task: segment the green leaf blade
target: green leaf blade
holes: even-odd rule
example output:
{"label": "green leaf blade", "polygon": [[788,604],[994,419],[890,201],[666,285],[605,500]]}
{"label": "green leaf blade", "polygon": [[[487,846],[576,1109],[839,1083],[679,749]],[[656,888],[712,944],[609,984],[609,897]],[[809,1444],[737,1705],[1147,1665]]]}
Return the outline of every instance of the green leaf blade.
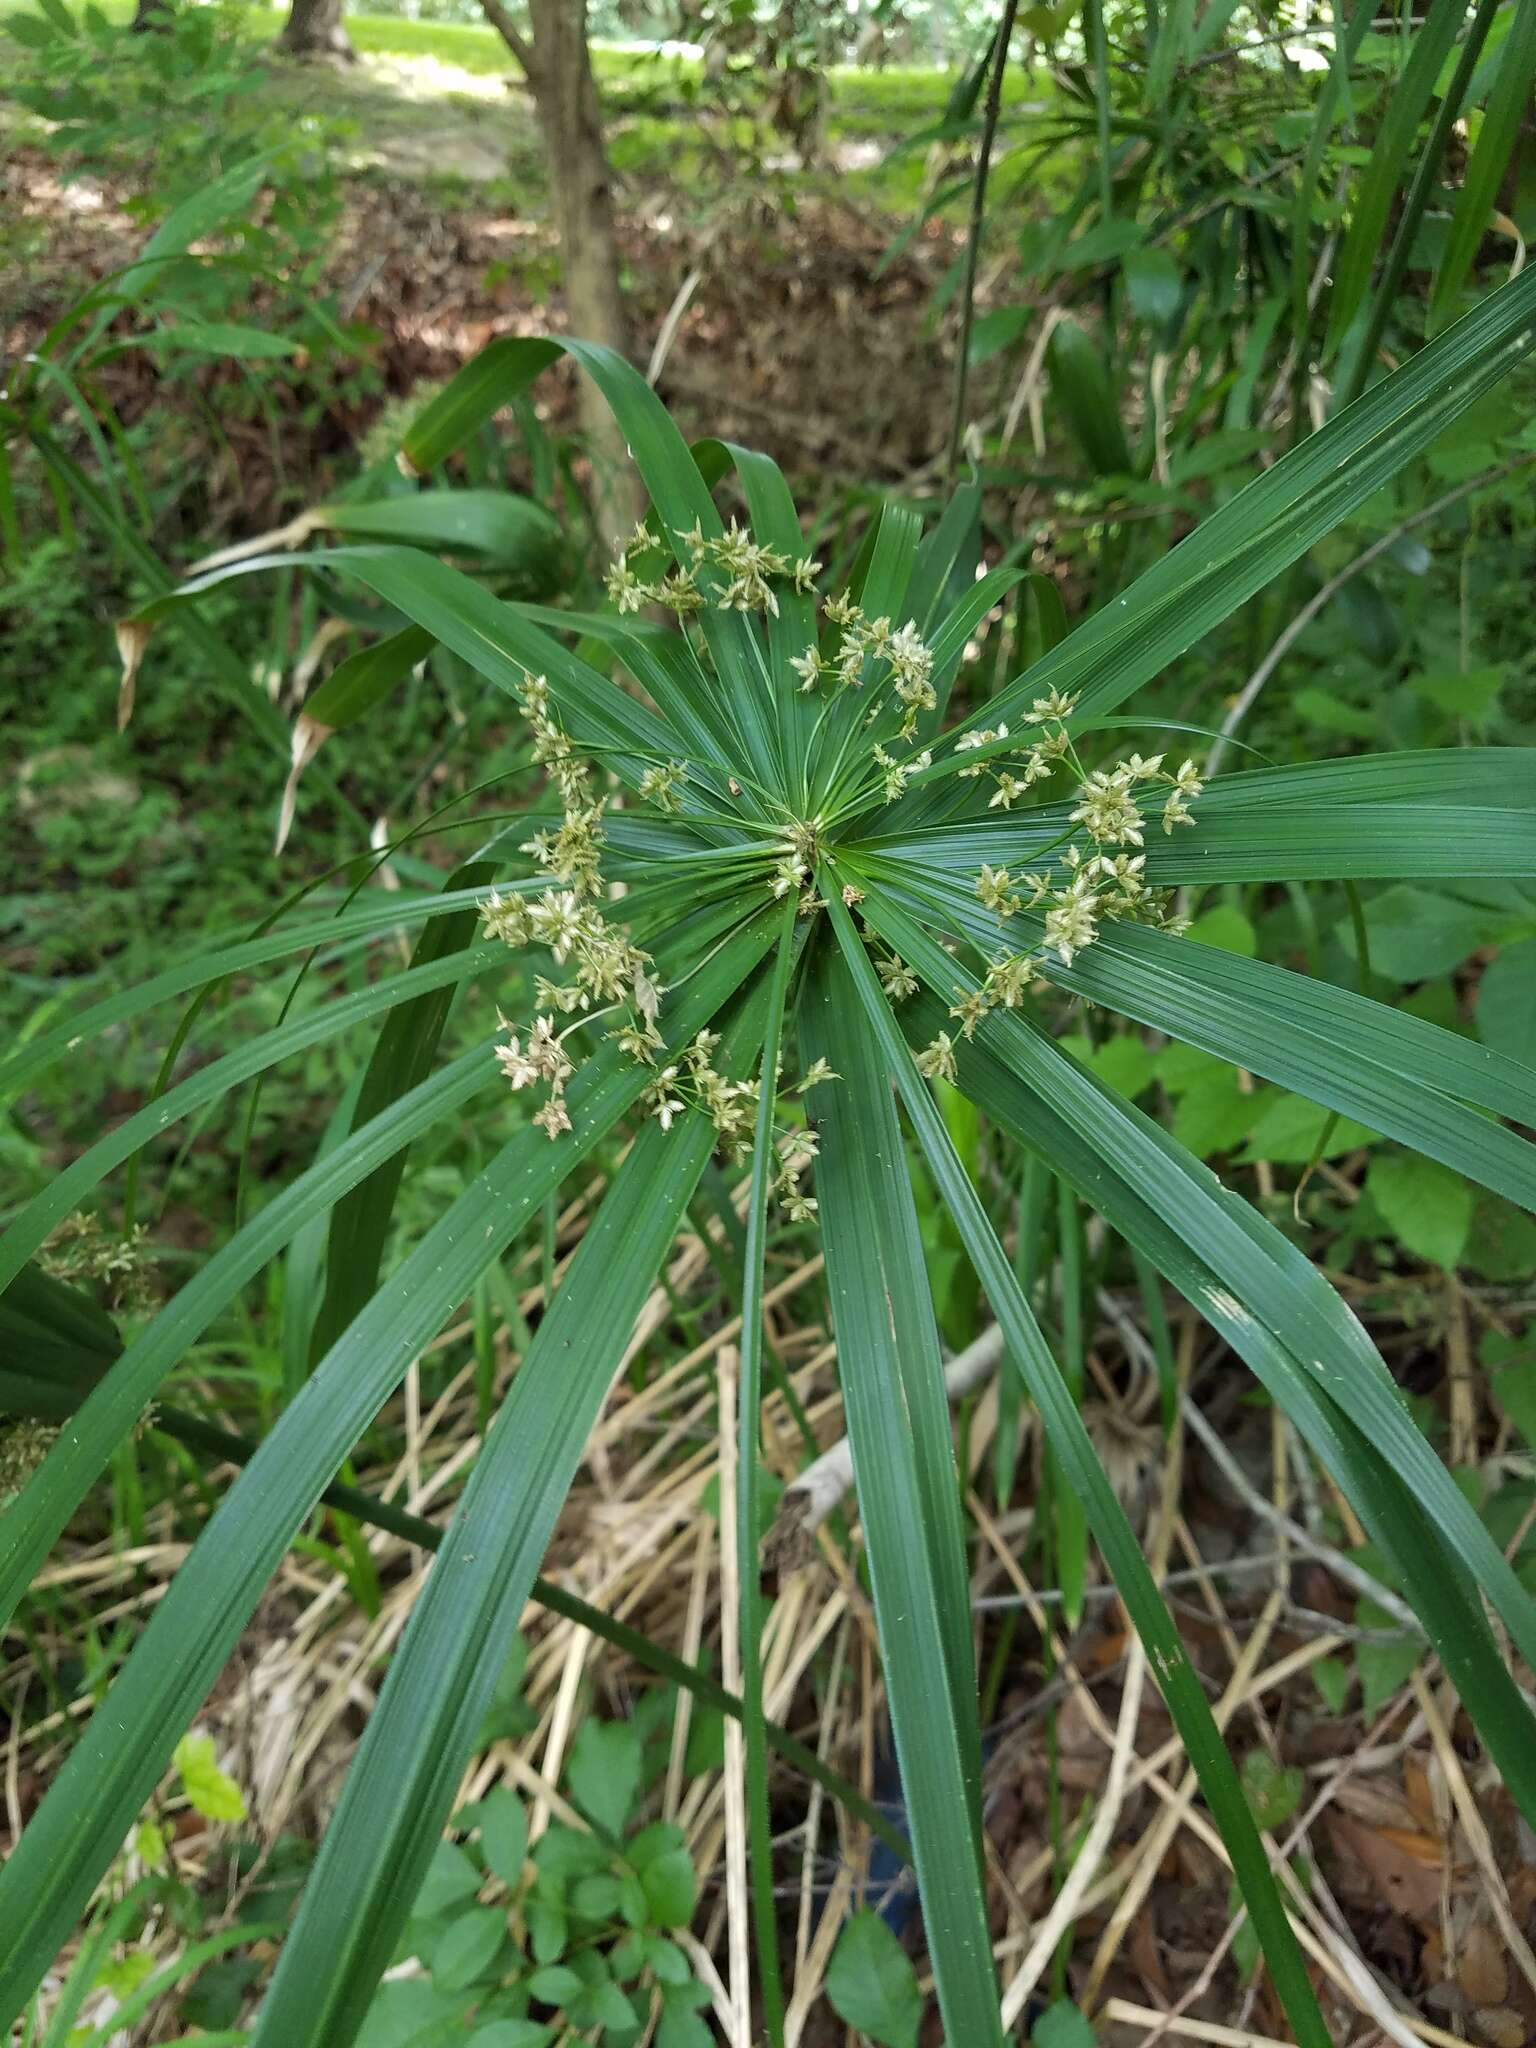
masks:
{"label": "green leaf blade", "polygon": [[893,1725],[942,2011],[951,2040],[1002,2044],[981,1885],[977,1812],[979,1747],[958,1491],[932,1306],[887,1078],[858,1017],[857,998],[839,961],[823,955],[802,1005],[800,1030],[809,1058],[825,1057],[840,1078],[813,1089],[809,1102],[822,1137],[817,1186],[855,1478],[865,1529]]}
{"label": "green leaf blade", "polygon": [[[409,1907],[413,1883],[430,1861],[504,1655],[594,1422],[715,1138],[707,1119],[693,1111],[670,1132],[649,1122],[620,1168],[542,1322],[470,1478],[446,1542],[414,1608],[325,1839],[261,2014],[257,2048],[337,2048],[354,2039]],[[639,1780],[639,1737],[624,1723],[588,1735],[579,1778],[601,1824],[620,1823]],[[739,1067],[761,1038],[761,1000],[728,1030],[722,1064]]]}

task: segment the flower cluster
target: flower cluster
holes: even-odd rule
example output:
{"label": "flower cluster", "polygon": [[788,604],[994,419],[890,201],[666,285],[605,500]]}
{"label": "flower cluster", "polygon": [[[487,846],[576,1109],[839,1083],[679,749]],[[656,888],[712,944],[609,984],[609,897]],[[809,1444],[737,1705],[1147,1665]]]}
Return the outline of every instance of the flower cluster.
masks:
{"label": "flower cluster", "polygon": [[[734,520],[719,536],[705,537],[699,524],[674,538],[681,564],[667,575],[656,574],[665,548],[644,522],[638,525],[605,578],[608,593],[620,613],[637,612],[652,603],[670,609],[681,619],[707,608],[779,616],[777,585],[789,583],[798,596],[814,595],[821,563],[807,555],[793,559],[785,550],[758,542]],[[838,689],[873,687],[867,722],[873,725],[890,702],[898,708],[900,737],[913,739],[920,715],[937,708],[933,655],[913,619],[897,627],[889,616],[870,617],[846,592],[825,601],[824,619],[838,634],[830,654],[814,643],[788,663],[804,693],[828,686]],[[929,753],[902,764],[877,747],[888,797],[894,797],[912,774],[930,763]]]}
{"label": "flower cluster", "polygon": [[649,767],[642,773],[637,792],[641,798],[655,803],[658,809],[669,814],[676,814],[681,808],[680,790],[688,777],[687,763],[669,760],[666,764]]}
{"label": "flower cluster", "polygon": [[[650,603],[673,611],[680,619],[703,610],[711,601],[718,610],[779,614],[779,601],[772,582],[790,578],[797,594],[809,594],[822,564],[806,556],[793,560],[782,550],[756,542],[734,519],[722,535],[706,538],[699,523],[676,539],[688,558],[672,571],[658,576],[640,573],[635,563],[653,563],[663,552],[663,542],[641,521],[608,571],[604,586],[619,613],[638,612]],[[701,576],[709,572],[710,591],[701,585]]]}
{"label": "flower cluster", "polygon": [[[535,942],[549,948],[558,967],[572,962],[573,978],[562,983],[536,976],[535,995],[541,1011],[523,1039],[504,1016],[498,1021],[508,1040],[496,1048],[496,1059],[514,1091],[546,1083],[550,1093],[533,1119],[553,1140],[572,1127],[564,1099],[566,1084],[575,1067],[563,1044],[596,1003],[603,1011],[626,1006],[630,1014],[616,1035],[632,1058],[651,1064],[664,1043],[655,1026],[663,989],[651,976],[652,957],[635,946],[625,930],[609,922],[591,902],[584,902],[574,890],[548,891],[538,897],[506,896],[494,891],[481,910],[486,931],[517,949]],[[557,1033],[554,1015],[578,1013],[576,1022]]]}
{"label": "flower cluster", "polygon": [[585,894],[600,895],[603,886],[600,871],[604,798],[595,790],[592,765],[576,754],[551,708],[547,678],[528,676],[519,698],[534,735],[533,754],[559,792],[565,813],[559,832],[539,832],[521,848],[556,879]]}
{"label": "flower cluster", "polygon": [[1145,855],[1095,854],[1086,857],[1075,844],[1064,851],[1060,879],[1054,870],[1023,873],[1016,892],[1007,869],[993,870],[984,865],[976,883],[977,897],[1004,920],[1020,910],[1042,910],[1044,943],[1068,966],[1078,951],[1094,942],[1101,918],[1143,918],[1166,926],[1169,922],[1167,892],[1149,892],[1143,877]]}
{"label": "flower cluster", "polygon": [[506,1043],[496,1048],[495,1059],[515,1092],[538,1083],[548,1083],[550,1093],[532,1119],[553,1140],[572,1128],[564,1097],[566,1083],[574,1070],[574,1064],[564,1048],[563,1035],[556,1033],[551,1016],[537,1015],[524,1045],[508,1020],[498,1012],[499,1027],[508,1034]]}
{"label": "flower cluster", "polygon": [[[677,1061],[658,1071],[641,1098],[644,1111],[669,1131],[676,1118],[691,1108],[703,1113],[712,1124],[727,1155],[738,1161],[750,1155],[761,1098],[762,1078],[732,1080],[717,1072],[712,1061],[721,1040],[717,1032],[701,1030]],[[771,1186],[792,1221],[805,1221],[815,1214],[817,1203],[799,1185],[819,1146],[813,1129],[795,1126],[780,1141],[780,1169]],[[823,1081],[837,1078],[823,1060],[814,1061],[790,1092],[801,1093]],[[775,1077],[776,1096],[782,1089],[782,1068]]]}
{"label": "flower cluster", "polygon": [[1188,805],[1205,787],[1192,759],[1186,759],[1176,772],[1165,771],[1161,754],[1146,759],[1135,753],[1127,760],[1107,769],[1094,770],[1082,779],[1079,806],[1071,813],[1072,821],[1081,823],[1097,845],[1144,845],[1145,814],[1135,798],[1138,784],[1166,784],[1170,791],[1162,805],[1161,820],[1165,834],[1171,834],[1175,825],[1193,822]]}
{"label": "flower cluster", "polygon": [[809,881],[818,855],[821,824],[819,819],[806,822],[794,821],[784,829],[777,842],[778,857],[771,873],[773,895],[781,899],[793,889],[799,889]]}
{"label": "flower cluster", "polygon": [[[1064,761],[1074,770],[1080,783],[1079,806],[1072,814],[1073,821],[1082,823],[1097,844],[1143,845],[1146,810],[1137,799],[1138,784],[1167,784],[1169,791],[1160,811],[1164,831],[1170,834],[1176,824],[1193,822],[1187,806],[1205,786],[1192,760],[1187,759],[1175,773],[1164,769],[1162,754],[1145,759],[1137,753],[1109,769],[1083,771],[1077,761],[1065,721],[1077,707],[1077,697],[1054,690],[1034,700],[1025,722],[1034,729],[1027,743],[1011,754],[1001,750],[958,772],[966,780],[990,776],[996,785],[987,807],[1008,809]],[[1010,737],[1007,724],[967,731],[956,742],[956,753],[992,747]]]}
{"label": "flower cluster", "polygon": [[915,1056],[918,1072],[926,1078],[955,1082],[957,1075],[954,1045],[950,1034],[941,1030],[927,1048]]}
{"label": "flower cluster", "polygon": [[[1023,952],[1000,955],[989,963],[983,982],[977,989],[957,992],[957,998],[947,1014],[958,1022],[962,1039],[971,1040],[979,1024],[994,1008],[1015,1009],[1042,979],[1039,959]],[[950,1033],[941,1031],[917,1057],[916,1064],[925,1077],[953,1081],[956,1077],[955,1044]],[[876,961],[884,988],[895,1001],[917,990],[918,978],[894,955]]]}
{"label": "flower cluster", "polygon": [[559,967],[572,961],[574,980],[560,985],[541,976],[535,985],[539,1003],[565,1014],[628,1001],[651,1026],[655,1024],[662,988],[650,977],[651,956],[634,945],[623,927],[610,923],[595,905],[569,890],[550,890],[537,897],[493,893],[482,906],[481,917],[488,934],[519,950],[533,942],[548,948]]}
{"label": "flower cluster", "polygon": [[[564,1046],[586,1012],[622,1008],[630,1013],[618,1034],[632,1057],[650,1062],[664,1043],[655,1027],[663,988],[651,977],[652,957],[635,945],[625,929],[606,918],[593,900],[605,890],[601,867],[605,802],[590,762],[577,754],[553,712],[546,677],[529,676],[519,696],[534,736],[534,755],[561,796],[563,815],[558,830],[540,830],[521,847],[558,885],[537,895],[494,891],[481,908],[486,933],[517,950],[536,943],[549,950],[557,967],[571,968],[565,979],[535,978],[538,1013],[525,1035],[499,1015],[506,1042],[496,1047],[496,1059],[514,1091],[543,1084],[549,1091],[533,1119],[554,1140],[572,1128],[564,1094],[575,1065]],[[686,764],[671,762],[655,770],[651,794],[662,809],[676,808],[676,790],[686,778]],[[557,1032],[555,1016],[574,1014],[579,1021]]]}
{"label": "flower cluster", "polygon": [[893,1002],[899,1002],[916,993],[920,985],[918,978],[898,955],[892,953],[876,958],[876,967],[885,995]]}
{"label": "flower cluster", "polygon": [[932,749],[925,749],[903,761],[877,742],[872,749],[872,757],[882,772],[882,787],[886,802],[894,802],[901,796],[912,776],[931,765]]}
{"label": "flower cluster", "polygon": [[58,1428],[32,1419],[19,1419],[0,1430],[0,1508],[7,1506],[22,1490],[43,1462],[60,1433]]}
{"label": "flower cluster", "polygon": [[[779,1139],[779,1170],[769,1186],[790,1222],[813,1222],[818,1209],[818,1201],[804,1190],[804,1177],[819,1153],[819,1135],[813,1127],[795,1125]],[[803,1095],[813,1087],[839,1078],[825,1059],[817,1058],[806,1070],[791,1092]],[[775,1081],[781,1087],[782,1074]]]}
{"label": "flower cluster", "polygon": [[[1165,833],[1193,821],[1189,806],[1205,786],[1191,758],[1174,771],[1164,768],[1162,754],[1144,758],[1138,752],[1111,766],[1083,770],[1064,723],[1077,700],[1054,691],[1035,700],[1027,719],[1041,734],[1011,766],[1000,755],[960,772],[969,778],[991,772],[998,786],[988,806],[1008,808],[1019,794],[1064,762],[1078,778],[1077,803],[1068,815],[1095,850],[1069,845],[1062,856],[1061,871],[1023,874],[1016,889],[1007,870],[982,865],[976,885],[976,896],[1003,921],[1023,910],[1042,910],[1044,945],[1069,967],[1076,953],[1094,942],[1102,918],[1141,918],[1171,930],[1182,928],[1170,914],[1168,893],[1148,889],[1144,876],[1145,854],[1125,850],[1144,848],[1148,795],[1165,788],[1160,817]],[[1006,726],[969,733],[958,742],[957,751],[977,749],[1008,737]]]}
{"label": "flower cluster", "polygon": [[[601,864],[603,803],[591,765],[576,754],[553,713],[546,679],[530,676],[519,695],[535,737],[535,754],[559,792],[564,808],[560,829],[540,831],[522,847],[557,885],[543,890],[493,891],[481,908],[486,933],[519,950],[534,943],[548,949],[564,978],[535,977],[537,1014],[526,1028],[497,1013],[501,1037],[493,1056],[513,1091],[540,1088],[544,1097],[532,1120],[554,1140],[573,1129],[565,1091],[577,1067],[568,1044],[584,1022],[617,1010],[621,1019],[609,1035],[628,1058],[651,1070],[641,1097],[641,1110],[668,1131],[678,1117],[693,1109],[708,1117],[726,1151],[737,1157],[749,1151],[757,1116],[761,1079],[732,1080],[714,1065],[720,1034],[704,1029],[677,1058],[661,1066],[667,1043],[657,1026],[663,989],[653,975],[654,960],[593,900],[605,891]],[[773,888],[781,896],[808,880],[818,853],[815,824],[787,826],[779,841]],[[688,765],[670,760],[645,771],[638,792],[664,811],[676,810]],[[770,573],[777,558],[752,553],[737,533],[720,544],[726,564],[745,581]],[[780,1192],[795,1214],[815,1207],[793,1184],[815,1148],[801,1133],[798,1150],[788,1153]],[[827,1078],[819,1063],[799,1085]]]}
{"label": "flower cluster", "polygon": [[749,1151],[755,1124],[760,1084],[757,1079],[733,1081],[721,1075],[711,1063],[721,1040],[717,1032],[702,1030],[687,1047],[678,1062],[661,1069],[647,1087],[642,1100],[646,1113],[656,1119],[664,1131],[671,1129],[674,1119],[690,1107],[701,1110],[710,1119],[726,1151],[737,1158]]}
{"label": "flower cluster", "polygon": [[[932,651],[922,639],[913,620],[898,629],[887,616],[871,618],[847,595],[827,601],[824,616],[841,631],[836,650],[830,661],[815,644],[789,665],[801,677],[800,690],[812,691],[830,678],[839,688],[861,688],[872,682],[877,687],[866,722],[873,723],[885,706],[877,692],[887,689],[902,709],[900,736],[909,739],[915,734],[919,715],[936,707]],[[902,782],[929,758],[900,765],[877,746],[874,756],[887,771],[887,788],[892,774],[900,771]]]}
{"label": "flower cluster", "polygon": [[145,1225],[135,1225],[127,1234],[111,1229],[93,1214],[78,1211],[55,1227],[42,1248],[39,1262],[48,1274],[74,1286],[98,1291],[103,1302],[114,1311],[133,1313],[145,1311],[154,1300],[152,1255]]}
{"label": "flower cluster", "polygon": [[[1171,892],[1149,889],[1145,879],[1145,853],[1125,850],[1145,846],[1146,794],[1162,788],[1161,821],[1165,832],[1193,821],[1189,805],[1201,794],[1204,781],[1189,758],[1175,772],[1164,768],[1162,756],[1131,755],[1126,761],[1084,772],[1064,724],[1077,700],[1055,691],[1035,700],[1027,721],[1041,733],[1010,766],[996,755],[960,773],[971,778],[991,772],[998,786],[988,806],[1010,808],[1016,797],[1064,762],[1078,777],[1078,799],[1068,818],[1081,828],[1092,849],[1069,843],[1058,868],[1012,876],[1008,868],[982,863],[975,886],[977,898],[1004,926],[1021,911],[1041,913],[1042,954],[1012,949],[991,959],[980,988],[959,992],[950,1012],[967,1040],[991,1009],[1016,1007],[1043,976],[1048,954],[1069,967],[1078,952],[1096,942],[1103,919],[1139,919],[1177,933],[1186,927],[1173,913]],[[953,1079],[955,1047],[943,1031],[919,1057],[920,1070],[931,1077]],[[898,959],[877,963],[888,994],[910,993],[916,980]],[[972,751],[1008,738],[1006,725],[967,732],[957,743],[957,751]]]}
{"label": "flower cluster", "polygon": [[[793,596],[812,599],[817,628],[776,679],[781,690],[823,694],[800,765],[798,809],[791,811],[786,792],[756,781],[744,799],[745,765],[719,775],[718,801],[739,800],[740,836],[722,850],[735,870],[813,915],[843,821],[896,802],[934,765],[924,721],[937,713],[945,677],[917,622],[870,615],[850,592],[818,598],[819,561],[760,541],[735,519],[721,531],[659,534],[641,522],[608,572],[607,592],[621,614],[664,606],[683,624],[685,649],[707,679],[714,636],[690,633],[685,622],[697,614],[740,613],[778,619]],[[657,1023],[661,994],[649,958],[612,916],[601,866],[608,795],[590,762],[577,755],[554,712],[546,679],[530,677],[520,694],[541,763],[562,804],[560,825],[540,830],[522,848],[546,873],[548,887],[493,894],[482,912],[487,930],[514,946],[545,945],[565,977],[536,980],[537,1013],[531,1027],[516,1031],[504,1018],[496,1057],[514,1090],[538,1085],[546,1094],[535,1120],[554,1138],[572,1127],[564,1095],[575,1065],[566,1042],[593,1014],[620,1013],[608,1036],[648,1072],[640,1105],[666,1129],[688,1111],[706,1116],[729,1153],[749,1149],[764,1081],[730,1079],[715,1067],[718,1034],[704,1030],[681,1052],[670,1051]],[[1070,965],[1110,918],[1135,918],[1175,929],[1168,896],[1145,883],[1146,833],[1187,824],[1204,783],[1191,759],[1172,771],[1161,754],[1084,767],[1068,726],[1078,700],[1056,689],[1035,698],[1014,738],[1002,721],[963,733],[955,742],[960,777],[990,783],[986,807],[1007,811],[1062,771],[1076,785],[1054,865],[1025,874],[983,864],[975,891],[1002,933],[1032,928],[1031,943],[1004,943],[984,964],[979,986],[955,991],[950,1030],[939,1032],[917,1062],[930,1079],[954,1079],[958,1048],[993,1009],[1016,1009],[1044,979],[1047,961]],[[661,813],[711,815],[717,780],[707,764],[657,755],[634,778],[637,796]],[[815,1151],[814,1136],[786,1139],[774,1189],[792,1217],[809,1218],[816,1206],[800,1185]],[[916,993],[919,977],[893,952],[876,958],[882,988],[893,1003]],[[847,883],[842,900],[853,908],[863,891]]]}
{"label": "flower cluster", "polygon": [[[8,1508],[41,1466],[61,1434],[60,1427],[36,1418],[19,1416],[0,1420],[0,1513]],[[150,1402],[142,1410],[132,1426],[131,1439],[139,1443],[158,1425],[160,1414],[158,1403]],[[96,1227],[96,1218],[81,1218],[82,1223]]]}
{"label": "flower cluster", "polygon": [[807,1169],[816,1158],[819,1148],[819,1134],[812,1128],[796,1128],[787,1134],[780,1147],[780,1169],[771,1188],[791,1222],[805,1222],[814,1220],[818,1207],[817,1199],[805,1193],[801,1184]]}

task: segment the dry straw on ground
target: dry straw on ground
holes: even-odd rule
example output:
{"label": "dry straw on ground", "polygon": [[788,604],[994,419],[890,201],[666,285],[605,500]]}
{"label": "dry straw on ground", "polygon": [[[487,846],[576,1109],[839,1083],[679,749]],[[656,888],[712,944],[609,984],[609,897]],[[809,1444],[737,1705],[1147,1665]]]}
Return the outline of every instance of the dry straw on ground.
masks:
{"label": "dry straw on ground", "polygon": [[[1320,1659],[1350,1655],[1355,1593],[1393,1602],[1327,1538],[1328,1495],[1300,1470],[1283,1418],[1226,1402],[1220,1359],[1192,1317],[1176,1327],[1182,1395],[1169,1439],[1157,1428],[1154,1362],[1125,1302],[1101,1294],[1085,1410],[1183,1624],[1230,1742],[1301,1769],[1303,1797],[1271,1840],[1295,1925],[1339,2040],[1523,2048],[1536,2037],[1536,1961],[1526,1940],[1536,1902],[1536,1848],[1466,1732],[1427,1646],[1409,1680],[1366,1721],[1326,1715],[1308,1675]],[[983,1660],[1010,1608],[1025,1621],[990,1734],[985,1806],[996,1961],[1010,2021],[1030,2015],[1061,1938],[1071,1935],[1066,1983],[1111,2044],[1185,2040],[1232,2048],[1281,2048],[1285,2028],[1262,1980],[1250,1979],[1224,1851],[1110,1589],[1093,1585],[1076,1629],[1025,1570],[1033,1438],[1025,1442],[1014,1500],[989,1506],[999,1344],[987,1331],[951,1368],[951,1390],[964,1404],[973,1591]],[[550,1551],[550,1576],[692,1659],[708,1656],[735,1682],[731,1626],[742,1562],[730,1556],[737,1322],[712,1280],[711,1247],[687,1236],[638,1322],[621,1372]],[[768,1341],[825,1449],[807,1479],[801,1435],[780,1391],[765,1399],[764,1456],[788,1490],[764,1651],[767,1709],[870,1795],[881,1769],[884,1721],[872,1611],[828,1525],[834,1509],[855,1516],[816,1257],[779,1262],[769,1275]],[[321,1828],[430,1559],[392,1533],[367,1532],[384,1597],[371,1620],[358,1610],[340,1573],[292,1553],[199,1721],[244,1789],[262,1840]],[[845,2038],[820,1994],[846,1910],[876,1896],[866,1833],[821,1792],[775,1763],[772,1787],[790,2041],[813,2048]],[[658,1802],[686,1832],[702,1881],[692,1948],[723,2041],[744,2048],[752,2036],[748,1894],[739,1746],[727,1740],[725,1768],[690,1777],[682,1768],[692,1714],[682,1699]],[[469,1800],[505,1780],[529,1802],[534,1836],[553,1819],[584,1825],[558,1788],[570,1741],[589,1707],[618,1714],[650,1680],[578,1625],[529,1607],[526,1692],[537,1726],[476,1758],[462,1788]],[[429,1405],[420,1396],[427,1359],[414,1369],[394,1412],[399,1455],[361,1482],[415,1513],[442,1518],[476,1452],[474,1368],[463,1365]],[[83,1545],[50,1566],[40,1583],[86,1603],[102,1631],[150,1609],[186,1553],[161,1508],[139,1546]],[[23,1725],[36,1667],[23,1653],[0,1676],[12,1714],[3,1774],[6,1827],[13,1836],[90,1704],[86,1698]],[[175,1845],[182,1874],[224,1883],[224,1841],[200,1822]],[[1046,1711],[1053,1715],[1065,1856],[1047,1829]],[[558,1278],[590,1215],[592,1188],[560,1216]],[[701,1303],[703,1336],[679,1352],[675,1303]],[[435,1359],[461,1356],[467,1325],[439,1336]],[[521,1272],[524,1313],[540,1305],[533,1263]],[[164,2039],[164,2009],[125,2041]],[[518,1364],[502,1333],[499,1380]],[[155,1946],[170,1955],[179,1938],[162,1926]],[[1485,1417],[1461,1414],[1470,1443]]]}

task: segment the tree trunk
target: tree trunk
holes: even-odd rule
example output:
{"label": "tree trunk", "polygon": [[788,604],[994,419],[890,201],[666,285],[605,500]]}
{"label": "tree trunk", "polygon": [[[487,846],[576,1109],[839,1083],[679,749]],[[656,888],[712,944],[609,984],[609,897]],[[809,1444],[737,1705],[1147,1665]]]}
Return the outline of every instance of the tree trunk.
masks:
{"label": "tree trunk", "polygon": [[347,62],[355,61],[355,52],[344,30],[342,0],[292,0],[290,16],[278,40],[278,48],[287,54],[300,56],[329,55]]}
{"label": "tree trunk", "polygon": [[[528,0],[532,42],[520,33],[501,0],[481,0],[488,18],[501,34],[527,76],[545,149],[555,221],[560,243],[568,324],[573,335],[628,353],[628,327],[620,284],[611,177],[603,140],[601,111],[586,38],[586,0]],[[580,417],[593,464],[595,509],[600,529],[610,547],[620,547],[642,505],[623,436],[596,387],[584,374],[579,380]]]}

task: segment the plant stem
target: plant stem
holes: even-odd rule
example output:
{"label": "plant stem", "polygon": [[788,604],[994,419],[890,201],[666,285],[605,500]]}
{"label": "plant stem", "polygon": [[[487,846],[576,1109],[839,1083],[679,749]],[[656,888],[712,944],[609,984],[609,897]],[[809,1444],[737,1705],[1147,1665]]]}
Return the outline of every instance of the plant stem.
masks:
{"label": "plant stem", "polygon": [[1350,403],[1362,393],[1374,362],[1454,125],[1459,115],[1500,0],[1481,0],[1466,36],[1451,83],[1439,106],[1431,131],[1420,154],[1372,306],[1368,327],[1334,401],[1337,410]]}
{"label": "plant stem", "polygon": [[974,318],[974,302],[991,155],[1000,112],[1002,87],[1018,0],[1006,0],[1002,21],[999,25],[988,86],[971,207],[962,300],[953,412],[946,473],[952,483],[957,472],[964,429],[969,376],[969,351]]}
{"label": "plant stem", "polygon": [[1111,144],[1111,107],[1107,39],[1103,0],[1085,0],[1085,33],[1090,46],[1094,70],[1094,89],[1098,156],[1097,169],[1101,224],[1109,221],[1113,215]]}

